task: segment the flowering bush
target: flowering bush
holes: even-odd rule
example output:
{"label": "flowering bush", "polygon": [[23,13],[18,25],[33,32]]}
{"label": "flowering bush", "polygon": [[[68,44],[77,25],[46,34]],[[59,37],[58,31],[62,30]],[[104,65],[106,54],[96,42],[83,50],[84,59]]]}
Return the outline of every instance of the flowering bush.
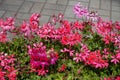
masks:
{"label": "flowering bush", "polygon": [[[39,19],[41,15],[36,13],[32,14],[30,18],[29,22],[25,21],[22,23],[20,27],[15,27],[13,18],[7,18],[6,20],[0,19],[0,53],[1,51],[0,58],[0,80],[6,80],[4,79],[13,80],[17,80],[15,79],[22,80],[57,80],[55,79],[62,80],[66,79],[71,80],[90,80],[88,79],[95,80],[120,80],[120,22],[104,21],[102,19],[98,14],[94,12],[90,12],[84,7],[79,3],[80,4],[75,5],[74,8],[74,13],[79,17],[81,17],[85,20],[82,22],[78,21],[72,22],[67,21],[69,20],[65,20],[63,14],[60,13],[58,16],[53,16],[51,21],[42,25],[39,24]],[[11,38],[10,35],[15,36]],[[93,21],[96,20],[95,22]]]}
{"label": "flowering bush", "polygon": [[14,55],[12,55],[8,56],[8,55],[2,52],[0,54],[0,80],[6,80],[7,79],[12,80],[16,80],[17,78],[17,72],[16,74],[17,70],[15,70],[14,66],[15,68],[15,60]]}

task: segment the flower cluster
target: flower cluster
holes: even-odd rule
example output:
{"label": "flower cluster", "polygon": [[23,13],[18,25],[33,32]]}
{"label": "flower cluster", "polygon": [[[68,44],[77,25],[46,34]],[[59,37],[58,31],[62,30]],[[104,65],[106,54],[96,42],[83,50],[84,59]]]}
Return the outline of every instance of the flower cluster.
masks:
{"label": "flower cluster", "polygon": [[60,52],[65,53],[69,53],[70,56],[73,56],[75,51],[70,49],[65,48],[60,50],[62,51]]}
{"label": "flower cluster", "polygon": [[116,64],[120,62],[120,50],[116,50],[116,54],[111,57],[112,58],[111,63],[112,61],[115,65]]}
{"label": "flower cluster", "polygon": [[82,18],[85,17],[86,19],[87,20],[92,21],[90,20],[94,21],[98,21],[100,17],[99,17],[97,13],[92,11],[90,13],[86,7],[82,6],[80,2],[79,3],[75,5],[73,10],[75,14],[76,15],[78,15],[76,16],[80,18],[81,16]]}
{"label": "flower cluster", "polygon": [[28,53],[30,56],[30,63],[32,71],[39,73],[37,74],[43,76],[44,75],[48,72],[48,68],[50,65],[54,65],[58,59],[58,54],[52,49],[47,52],[46,51],[46,47],[42,45],[44,44],[42,43],[38,43],[40,44],[34,44],[34,46],[33,47],[29,46],[28,47],[29,51],[28,49]]}
{"label": "flower cluster", "polygon": [[101,55],[100,50],[94,51],[90,51],[87,47],[87,46],[82,44],[81,52],[80,53],[76,53],[75,58],[72,59],[75,60],[78,64],[79,61],[83,62],[87,65],[89,65],[96,68],[103,68],[108,67],[109,63],[108,65],[108,61],[103,59]]}
{"label": "flower cluster", "polygon": [[82,29],[83,29],[84,25],[83,27],[82,23],[74,23],[72,26],[71,23],[70,24],[67,20],[58,20],[55,22],[57,23],[57,21],[61,21],[59,22],[58,23],[60,23],[60,27],[56,28],[55,29],[55,25],[53,25],[50,23],[45,24],[40,28],[39,29],[37,33],[38,36],[40,36],[40,38],[51,39],[59,40],[63,45],[68,45],[72,46],[80,42],[81,40],[81,34],[79,34],[77,30]]}
{"label": "flower cluster", "polygon": [[10,55],[10,56],[2,52],[1,54],[0,52],[0,80],[6,80],[8,78],[10,80],[16,80],[17,78],[17,73],[16,75],[17,71],[18,70],[15,70],[14,66],[15,66],[14,62],[15,64],[15,60],[14,55]]}
{"label": "flower cluster", "polygon": [[28,23],[25,21],[23,22],[20,28],[21,33],[25,34],[23,35],[25,36],[29,38],[29,37],[33,37],[35,33],[37,33],[39,26],[39,20],[40,14],[35,13],[31,15],[29,23]]}
{"label": "flower cluster", "polygon": [[8,35],[7,37],[7,32],[12,32],[10,31],[14,30],[15,26],[14,25],[14,18],[10,17],[5,20],[1,19],[0,20],[0,42],[4,42],[3,43],[8,41],[8,37],[7,39]]}
{"label": "flower cluster", "polygon": [[105,77],[102,79],[101,77],[100,80],[120,80],[120,76],[115,76],[117,77]]}

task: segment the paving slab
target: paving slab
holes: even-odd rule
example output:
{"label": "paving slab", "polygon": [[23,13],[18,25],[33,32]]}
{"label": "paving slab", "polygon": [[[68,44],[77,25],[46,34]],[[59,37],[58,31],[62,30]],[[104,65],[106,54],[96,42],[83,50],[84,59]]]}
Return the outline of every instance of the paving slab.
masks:
{"label": "paving slab", "polygon": [[3,14],[4,16],[5,11],[0,10],[0,18],[2,18]]}
{"label": "paving slab", "polygon": [[100,9],[110,10],[111,8],[111,0],[101,0]]}
{"label": "paving slab", "polygon": [[66,5],[65,7],[65,5],[60,5],[54,4],[46,3],[44,7],[45,9],[49,9],[60,10],[65,10]]}
{"label": "paving slab", "polygon": [[99,9],[100,7],[100,0],[90,0],[90,5],[89,3],[90,7],[89,5],[90,8],[95,8]]}
{"label": "paving slab", "polygon": [[48,3],[52,3],[56,4],[57,2],[57,0],[49,0],[45,1]]}
{"label": "paving slab", "polygon": [[43,10],[41,13],[42,15],[46,15],[50,16],[54,15],[58,15],[59,13],[63,13],[63,11],[57,10],[44,9]]}
{"label": "paving slab", "polygon": [[11,11],[16,11],[17,12],[20,7],[21,6],[11,5],[1,5],[0,9],[2,10]]}
{"label": "paving slab", "polygon": [[26,1],[37,2],[46,2],[48,0],[24,0]]}
{"label": "paving slab", "polygon": [[75,14],[74,16],[73,7],[74,6],[67,6],[66,10],[65,11],[64,16],[70,18],[74,18]]}
{"label": "paving slab", "polygon": [[20,12],[27,12],[25,13],[29,12],[32,7],[33,3],[31,2],[24,2],[22,6],[19,11]]}
{"label": "paving slab", "polygon": [[6,11],[3,17],[4,18],[11,17],[15,18],[17,13],[12,11]]}
{"label": "paving slab", "polygon": [[34,3],[34,4],[31,9],[30,13],[40,13],[43,8],[43,6],[46,4],[44,3]]}
{"label": "paving slab", "polygon": [[14,17],[19,21],[19,22],[25,19],[28,20],[31,14],[34,13],[40,13],[42,16],[40,20],[41,24],[45,23],[49,21],[51,16],[55,14],[56,15],[60,14],[58,13],[63,13],[66,19],[70,20],[71,21],[78,19],[80,18],[75,17],[73,10],[73,6],[79,2],[84,6],[88,8],[91,12],[91,10],[93,11],[97,11],[100,16],[105,20],[115,20],[113,21],[117,20],[120,21],[120,0],[0,0],[0,18],[11,17],[9,16]]}
{"label": "paving slab", "polygon": [[67,4],[69,0],[58,0],[57,3],[58,4],[60,4],[67,5]]}
{"label": "paving slab", "polygon": [[44,25],[42,24],[49,22],[50,16],[42,15],[40,18],[39,23],[40,21],[40,25]]}
{"label": "paving slab", "polygon": [[27,20],[30,18],[31,14],[29,13],[18,13],[16,18],[20,19]]}
{"label": "paving slab", "polygon": [[23,0],[0,0],[3,1],[3,4],[8,5],[20,5],[25,1]]}

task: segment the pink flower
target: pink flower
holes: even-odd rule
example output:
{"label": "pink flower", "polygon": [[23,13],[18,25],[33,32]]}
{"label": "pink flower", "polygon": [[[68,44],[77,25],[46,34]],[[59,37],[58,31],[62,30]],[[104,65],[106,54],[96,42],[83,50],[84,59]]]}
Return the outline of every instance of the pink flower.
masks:
{"label": "pink flower", "polygon": [[61,49],[61,52],[65,53],[69,53],[70,56],[74,56],[73,55],[75,51],[70,49],[64,48],[65,49]]}
{"label": "pink flower", "polygon": [[120,30],[120,22],[116,21],[115,24],[115,29]]}
{"label": "pink flower", "polygon": [[5,71],[4,73],[0,67],[0,80],[5,80]]}
{"label": "pink flower", "polygon": [[14,64],[15,60],[14,55],[6,55],[6,54],[2,52],[1,54],[0,52],[0,68],[1,66],[0,71],[0,80],[6,80],[7,77],[9,80],[16,80],[17,74],[16,75],[17,70],[14,69]]}
{"label": "pink flower", "polygon": [[116,50],[116,54],[117,52],[116,57],[119,61],[120,59],[120,50]]}
{"label": "pink flower", "polygon": [[83,30],[85,26],[84,27],[83,23],[81,23],[77,21],[75,22],[74,22],[73,26],[73,30],[74,28],[78,30]]}
{"label": "pink flower", "polygon": [[23,36],[29,36],[31,34],[30,31],[31,33],[30,29],[30,25],[26,22],[24,21],[21,26],[20,28],[21,32],[25,35]]}
{"label": "pink flower", "polygon": [[88,15],[89,13],[87,8],[83,7],[80,3],[80,2],[74,6],[74,10],[73,8],[75,14],[79,17],[83,17]]}
{"label": "pink flower", "polygon": [[76,53],[75,56],[75,58],[73,58],[74,62],[75,60],[77,64],[80,60],[81,62],[81,59],[78,53]]}
{"label": "pink flower", "polygon": [[46,75],[47,72],[48,74],[48,70],[44,69],[39,69],[41,70],[37,70],[39,76],[43,76]]}
{"label": "pink flower", "polygon": [[81,35],[77,33],[72,34],[64,35],[63,34],[61,41],[62,44],[67,45],[73,46],[74,45],[78,43],[80,43],[81,39]]}
{"label": "pink flower", "polygon": [[35,13],[31,15],[30,20],[30,27],[33,32],[37,31],[37,30],[39,27],[39,22],[40,14],[36,13]]}
{"label": "pink flower", "polygon": [[17,76],[16,72],[18,71],[13,69],[15,68],[11,68],[10,73],[6,76],[10,79],[8,80],[16,80]]}
{"label": "pink flower", "polygon": [[73,10],[76,16],[77,14],[77,17],[83,17],[81,18],[85,17],[87,19],[85,20],[92,21],[98,21],[100,18],[96,12],[89,12],[87,8],[81,5],[80,1],[79,3],[75,5]]}
{"label": "pink flower", "polygon": [[119,63],[119,60],[113,56],[112,57],[111,63],[112,62],[115,64]]}
{"label": "pink flower", "polygon": [[3,31],[9,30],[13,30],[15,28],[14,23],[14,19],[11,17],[10,17],[5,20],[7,21],[0,20],[0,27],[1,27]]}
{"label": "pink flower", "polygon": [[5,43],[7,40],[7,34],[3,32],[0,32],[0,42],[1,42]]}
{"label": "pink flower", "polygon": [[120,76],[117,76],[115,80],[120,80]]}

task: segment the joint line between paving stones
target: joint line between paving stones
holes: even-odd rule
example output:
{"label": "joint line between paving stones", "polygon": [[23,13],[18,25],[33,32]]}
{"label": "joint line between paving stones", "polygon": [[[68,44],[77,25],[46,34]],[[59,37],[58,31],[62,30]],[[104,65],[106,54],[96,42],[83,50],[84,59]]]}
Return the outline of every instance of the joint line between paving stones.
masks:
{"label": "joint line between paving stones", "polygon": [[112,18],[112,0],[110,2],[110,17],[109,15],[110,19],[111,20],[112,20],[111,16]]}
{"label": "joint line between paving stones", "polygon": [[[46,4],[47,4],[47,0],[46,0],[43,5],[41,10],[40,13],[41,14]],[[49,17],[48,21],[48,23],[50,19]],[[41,15],[41,16],[42,16],[43,15]]]}
{"label": "joint line between paving stones", "polygon": [[41,9],[40,13],[43,11],[44,7],[46,4],[46,3],[45,1]]}
{"label": "joint line between paving stones", "polygon": [[67,4],[65,5],[65,9],[64,9],[63,13],[64,15],[67,8],[69,1],[70,0],[67,0]]}
{"label": "joint line between paving stones", "polygon": [[100,0],[99,5],[99,9],[101,9],[101,5],[102,1]]}
{"label": "joint line between paving stones", "polygon": [[16,17],[19,11],[23,4],[24,4],[25,0],[23,2],[18,9],[15,14],[15,15],[14,19]]}
{"label": "joint line between paving stones", "polygon": [[29,14],[32,9],[35,3],[33,2],[32,6],[31,7],[28,12]]}

